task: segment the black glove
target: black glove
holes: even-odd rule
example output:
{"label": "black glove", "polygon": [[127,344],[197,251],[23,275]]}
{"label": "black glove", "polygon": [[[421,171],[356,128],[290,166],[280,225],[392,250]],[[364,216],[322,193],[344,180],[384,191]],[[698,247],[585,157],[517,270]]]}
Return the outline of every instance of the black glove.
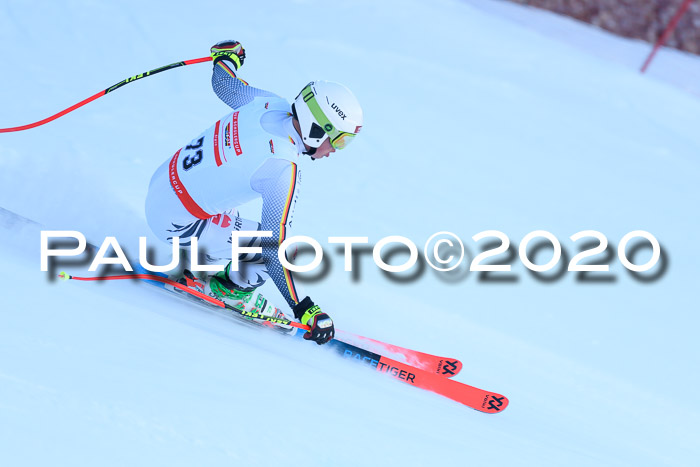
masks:
{"label": "black glove", "polygon": [[334,336],[335,332],[333,321],[326,313],[322,312],[321,308],[313,303],[308,296],[293,307],[294,316],[303,324],[311,328],[302,338],[315,341],[319,345],[324,344],[331,340]]}
{"label": "black glove", "polygon": [[243,65],[245,57],[245,51],[242,45],[237,41],[228,40],[220,42],[211,47],[211,55],[214,65],[221,60],[227,60],[231,62],[237,71]]}

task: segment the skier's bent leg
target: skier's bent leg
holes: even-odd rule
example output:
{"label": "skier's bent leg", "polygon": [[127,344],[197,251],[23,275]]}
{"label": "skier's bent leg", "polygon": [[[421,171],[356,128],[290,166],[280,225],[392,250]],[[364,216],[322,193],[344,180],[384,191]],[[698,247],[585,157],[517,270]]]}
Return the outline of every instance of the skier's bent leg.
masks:
{"label": "skier's bent leg", "polygon": [[[186,209],[170,185],[167,168],[167,164],[163,164],[152,177],[146,201],[146,215],[148,223],[155,235],[164,242],[172,243],[174,237],[179,237],[180,247],[190,249],[193,238],[197,237],[197,252],[203,263],[212,264],[228,264],[225,270],[206,280],[211,284],[213,294],[219,298],[234,295],[238,296],[241,291],[249,295],[269,277],[261,255],[248,253],[239,255],[237,272],[231,263],[232,255],[231,231],[256,231],[260,229],[260,223],[239,217],[235,208],[231,209],[206,219],[198,219]],[[243,237],[237,240],[240,247],[260,247],[261,239],[257,237]]]}

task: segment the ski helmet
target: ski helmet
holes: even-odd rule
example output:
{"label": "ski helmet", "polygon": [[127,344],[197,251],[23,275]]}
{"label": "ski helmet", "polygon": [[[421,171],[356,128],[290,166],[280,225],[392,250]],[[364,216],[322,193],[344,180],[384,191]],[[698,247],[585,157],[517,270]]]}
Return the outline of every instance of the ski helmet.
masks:
{"label": "ski helmet", "polygon": [[356,98],[348,88],[336,82],[319,80],[311,82],[303,88],[293,103],[292,108],[295,117],[299,122],[301,133],[304,143],[313,148],[318,148],[328,135],[331,145],[336,149],[342,149],[346,147],[360,130],[363,124],[363,112]]}

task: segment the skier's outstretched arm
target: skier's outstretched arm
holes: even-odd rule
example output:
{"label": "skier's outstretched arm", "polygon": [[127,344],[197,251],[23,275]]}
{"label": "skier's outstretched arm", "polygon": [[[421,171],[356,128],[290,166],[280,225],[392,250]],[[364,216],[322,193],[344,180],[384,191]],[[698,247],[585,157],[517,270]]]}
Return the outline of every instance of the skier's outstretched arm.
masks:
{"label": "skier's outstretched arm", "polygon": [[290,271],[281,264],[278,258],[279,245],[287,238],[291,225],[298,194],[300,178],[297,164],[284,160],[271,158],[261,167],[252,182],[252,187],[261,193],[263,201],[261,225],[261,230],[272,232],[272,237],[262,238],[262,255],[268,272],[278,289],[294,312],[295,317],[303,324],[309,325],[312,329],[303,337],[321,344],[327,342],[334,336],[334,327],[332,319],[308,297],[302,298]]}
{"label": "skier's outstretched arm", "polygon": [[234,109],[237,109],[251,102],[254,98],[259,96],[272,97],[278,97],[276,94],[257,88],[250,86],[236,75],[235,71],[239,70],[243,64],[245,57],[245,51],[239,41],[221,41],[211,48],[211,54],[214,64],[212,78],[212,87],[217,96],[228,105]]}

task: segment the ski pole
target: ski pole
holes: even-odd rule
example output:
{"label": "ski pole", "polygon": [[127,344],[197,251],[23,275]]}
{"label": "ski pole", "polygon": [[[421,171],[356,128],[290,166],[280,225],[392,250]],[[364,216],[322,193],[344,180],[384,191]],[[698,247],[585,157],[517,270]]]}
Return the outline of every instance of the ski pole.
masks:
{"label": "ski pole", "polygon": [[72,276],[62,271],[58,277],[63,280],[97,281],[110,280],[122,280],[137,279],[155,281],[163,283],[172,286],[214,305],[219,306],[242,316],[250,318],[263,320],[275,324],[287,325],[308,331],[311,327],[285,319],[262,315],[258,313],[238,309],[222,301],[195,290],[168,278],[152,274],[134,274],[107,276],[84,277]]}
{"label": "ski pole", "polygon": [[178,62],[161,67],[133,76],[122,81],[58,113],[42,120],[36,122],[21,126],[9,128],[0,128],[0,133],[21,131],[40,126],[52,121],[105,95],[106,94],[134,81],[168,70],[182,66],[211,61],[211,57],[200,58]]}
{"label": "ski pole", "polygon": [[640,70],[641,73],[644,73],[650,64],[660,47],[663,46],[668,38],[673,32],[681,18],[689,7],[692,0],[684,0],[664,30],[655,43],[650,53],[647,57]]}

